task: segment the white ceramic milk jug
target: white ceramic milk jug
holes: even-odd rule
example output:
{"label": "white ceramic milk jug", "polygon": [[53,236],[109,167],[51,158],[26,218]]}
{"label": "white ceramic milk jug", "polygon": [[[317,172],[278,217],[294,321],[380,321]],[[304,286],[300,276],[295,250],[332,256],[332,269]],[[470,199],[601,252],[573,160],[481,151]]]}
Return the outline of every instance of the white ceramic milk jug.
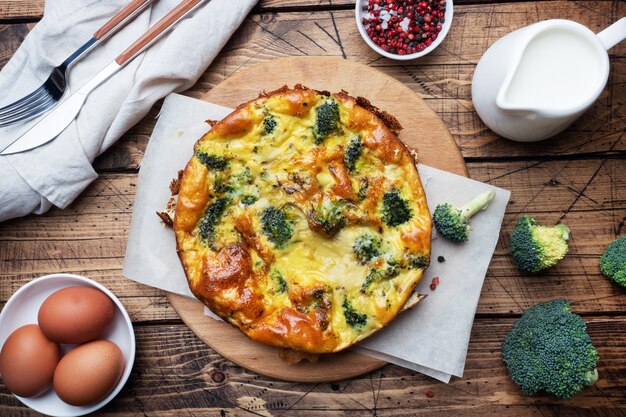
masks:
{"label": "white ceramic milk jug", "polygon": [[626,38],[626,16],[597,35],[581,24],[566,20],[547,20],[517,30],[500,39],[489,48],[478,63],[472,82],[472,98],[477,113],[487,126],[499,135],[513,140],[527,142],[538,141],[560,133],[593,104],[603,90],[609,76],[609,62],[607,50]]}

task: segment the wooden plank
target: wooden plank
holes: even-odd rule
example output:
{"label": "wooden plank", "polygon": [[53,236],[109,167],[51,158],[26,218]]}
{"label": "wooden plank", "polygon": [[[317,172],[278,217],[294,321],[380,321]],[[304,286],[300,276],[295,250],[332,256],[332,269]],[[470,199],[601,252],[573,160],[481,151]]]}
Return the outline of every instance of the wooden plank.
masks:
{"label": "wooden plank", "polygon": [[[534,416],[549,417],[568,416],[619,417],[626,412],[626,329],[626,320],[622,317],[595,317],[586,319],[591,337],[600,355],[599,367],[600,379],[596,386],[589,387],[568,401],[560,401],[546,395],[526,398],[509,378],[500,354],[502,341],[513,323],[512,319],[480,319],[475,322],[469,348],[464,378],[455,378],[447,385],[406,369],[390,365],[367,375],[336,383],[305,384],[283,382],[260,377],[228,362],[205,345],[184,325],[162,326],[136,326],[137,352],[134,369],[128,382],[116,399],[102,410],[105,414],[134,415],[134,409],[151,416],[190,415],[196,416],[215,415],[241,416],[246,415],[317,416],[340,415],[355,416],[367,415],[386,416],[450,416],[481,417],[492,414],[507,417]],[[36,416],[2,388],[0,392],[0,415]],[[428,391],[432,391],[432,398],[425,396]]]}
{"label": "wooden plank", "polygon": [[[378,58],[362,41],[354,26],[350,10],[310,13],[276,13],[264,16],[253,16],[247,19],[198,83],[185,94],[198,97],[238,70],[268,60],[291,55],[322,55],[345,56],[352,60],[369,63],[406,84],[419,95],[438,113],[454,136],[465,158],[478,158],[488,155],[493,158],[506,158],[512,156],[544,156],[613,153],[624,153],[626,149],[626,138],[623,134],[626,121],[626,44],[622,43],[612,50],[612,71],[608,87],[595,105],[569,130],[555,139],[534,144],[521,144],[501,139],[485,127],[472,108],[470,87],[474,64],[489,45],[510,30],[536,21],[538,14],[532,13],[528,3],[510,3],[498,5],[458,6],[454,24],[461,29],[452,31],[442,47],[424,59],[404,64]],[[607,25],[618,16],[626,15],[626,2],[573,2],[555,1],[541,3],[541,17],[571,18],[598,30]],[[155,109],[124,137],[98,164],[99,169],[133,168],[138,167],[154,123]],[[10,57],[28,31],[25,25],[0,26],[0,66]],[[470,33],[463,33],[469,27],[476,29]]]}
{"label": "wooden plank", "polygon": [[[491,163],[472,163],[468,165],[471,177],[511,190],[513,197],[506,216],[501,237],[484,286],[482,299],[478,310],[479,314],[499,314],[518,313],[535,302],[561,296],[572,299],[583,312],[626,312],[626,301],[623,290],[603,278],[598,270],[597,261],[607,244],[618,236],[626,234],[626,174],[623,169],[624,160],[616,159],[574,161],[550,161]],[[177,319],[161,292],[123,279],[121,273],[137,180],[134,173],[106,173],[89,187],[81,197],[66,210],[53,209],[48,215],[27,217],[0,224],[0,279],[9,283],[0,287],[0,300],[5,300],[18,288],[36,276],[61,271],[72,272],[92,277],[115,291],[136,321]],[[554,269],[535,277],[523,275],[516,271],[508,254],[508,237],[520,213],[529,213],[545,224],[554,224],[561,218],[572,229],[571,254]],[[454,254],[444,253],[445,258],[453,259]],[[446,285],[446,277],[441,277],[442,285]]]}
{"label": "wooden plank", "polygon": [[44,0],[0,0],[0,21],[9,20],[29,20],[33,21],[41,18],[43,14]]}

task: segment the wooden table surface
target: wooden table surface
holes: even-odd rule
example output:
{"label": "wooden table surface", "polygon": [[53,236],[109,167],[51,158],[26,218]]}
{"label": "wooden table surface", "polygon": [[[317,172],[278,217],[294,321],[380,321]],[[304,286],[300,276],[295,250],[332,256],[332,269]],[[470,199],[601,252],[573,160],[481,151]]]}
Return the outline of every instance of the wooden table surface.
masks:
{"label": "wooden table surface", "polygon": [[[597,32],[626,14],[625,1],[573,1],[455,0],[454,26],[441,46],[427,57],[413,62],[395,62],[377,56],[361,40],[354,22],[353,0],[261,0],[198,83],[185,94],[197,97],[242,68],[279,57],[303,55],[331,55],[371,65],[405,83],[440,115],[459,145],[472,178],[511,190],[512,196],[503,225],[501,237],[486,278],[474,324],[464,377],[454,379],[447,385],[392,364],[362,377],[335,383],[305,384],[280,382],[251,373],[226,360],[202,343],[181,321],[161,291],[124,279],[121,273],[140,163],[161,103],[94,164],[101,176],[66,210],[53,209],[44,216],[31,216],[0,224],[0,307],[21,286],[40,275],[66,271],[91,277],[117,293],[134,321],[137,344],[135,367],[123,391],[98,414],[119,416],[220,415],[306,416],[310,415],[531,416],[626,416],[626,292],[601,276],[597,260],[608,243],[626,233],[626,42],[610,50],[611,73],[607,87],[595,105],[566,132],[551,140],[532,144],[520,144],[500,138],[485,127],[473,109],[470,92],[472,73],[479,58],[492,43],[512,30],[548,18],[572,19]],[[521,312],[536,303],[564,296],[573,302],[573,310],[583,316],[600,355],[600,382],[565,403],[548,396],[524,397],[508,377],[501,356],[501,341]],[[535,277],[518,273],[508,253],[508,238],[519,213],[527,213],[548,224],[563,221],[573,230],[569,256],[557,266]],[[43,13],[43,0],[0,0],[0,67],[5,64]],[[0,386],[0,416],[36,415]]]}

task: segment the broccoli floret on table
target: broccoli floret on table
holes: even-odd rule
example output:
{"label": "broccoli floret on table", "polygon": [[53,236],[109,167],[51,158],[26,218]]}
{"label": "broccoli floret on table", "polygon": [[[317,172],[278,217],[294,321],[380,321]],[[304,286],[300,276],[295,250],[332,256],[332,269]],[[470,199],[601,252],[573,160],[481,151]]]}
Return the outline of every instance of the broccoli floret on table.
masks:
{"label": "broccoli floret on table", "polygon": [[293,234],[293,227],[287,215],[283,210],[271,206],[264,209],[261,216],[262,228],[268,239],[274,243],[277,248],[283,248],[285,245],[291,238]]}
{"label": "broccoli floret on table", "polygon": [[365,234],[358,237],[355,241],[353,245],[353,251],[359,263],[364,264],[381,255],[382,239],[379,238],[370,234]]}
{"label": "broccoli floret on table", "polygon": [[586,330],[586,325],[582,318],[570,311],[570,304],[567,300],[558,299],[532,306],[517,321],[503,342],[503,358],[511,378],[522,390],[525,395],[534,395],[541,391],[552,394],[561,399],[569,399],[587,385],[593,385],[598,379],[596,364],[599,357]]}
{"label": "broccoli floret on table", "polygon": [[601,258],[599,263],[601,271],[604,276],[612,280],[621,286],[626,287],[626,236],[617,239],[610,244]]}
{"label": "broccoli floret on table", "polygon": [[388,225],[394,227],[408,222],[412,216],[412,211],[407,201],[403,199],[398,189],[392,189],[383,195],[382,220]]}
{"label": "broccoli floret on table", "polygon": [[326,137],[328,137],[332,131],[336,128],[339,121],[339,107],[337,102],[331,98],[329,98],[317,108],[316,121],[313,130],[314,139],[316,144],[320,145]]}
{"label": "broccoli floret on table", "polygon": [[447,239],[454,242],[464,242],[468,240],[470,231],[470,219],[478,212],[485,209],[495,196],[495,190],[490,190],[479,195],[463,206],[456,208],[448,203],[441,204],[436,207],[433,216],[433,222],[438,232]]}
{"label": "broccoli floret on table", "polygon": [[553,266],[559,261],[564,258],[568,251],[569,228],[563,224],[559,224],[555,226],[542,226],[538,225],[535,219],[526,215],[519,219],[512,233],[510,243],[510,248],[513,259],[519,270],[526,272],[535,273]]}

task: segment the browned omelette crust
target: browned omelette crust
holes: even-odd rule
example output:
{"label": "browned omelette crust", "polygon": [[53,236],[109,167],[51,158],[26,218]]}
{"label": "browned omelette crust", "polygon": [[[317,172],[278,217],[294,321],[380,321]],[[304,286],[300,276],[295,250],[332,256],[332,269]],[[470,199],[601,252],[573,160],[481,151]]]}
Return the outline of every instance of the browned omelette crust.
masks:
{"label": "browned omelette crust", "polygon": [[[408,299],[429,261],[430,251],[431,221],[423,190],[413,157],[394,132],[402,128],[395,118],[375,108],[365,99],[351,97],[345,92],[330,95],[297,85],[293,90],[285,87],[243,104],[217,124],[195,144],[196,154],[187,165],[182,178],[174,223],[178,252],[192,292],[215,313],[255,340],[290,349],[316,353],[339,351],[366,337],[392,320]],[[272,241],[263,227],[262,218],[268,206],[280,207],[293,223],[294,235],[282,246]],[[340,120],[337,130],[317,145],[311,127],[321,103],[331,99],[338,103]],[[382,219],[383,196],[394,188],[408,201],[412,215],[410,220],[398,226],[389,226]],[[242,197],[231,190],[223,191],[216,186],[224,175],[237,178],[244,166],[253,175],[254,181],[244,186],[246,190],[257,188],[259,198],[255,203],[244,206]],[[364,234],[380,236],[387,251],[364,264],[353,255],[355,239]],[[211,208],[221,198],[229,201],[213,239],[202,238],[201,228]],[[363,149],[359,168],[350,170],[345,161],[347,135],[359,136]],[[342,204],[343,225],[329,230],[319,218],[325,204]],[[215,154],[228,160],[228,169],[210,169],[199,160],[198,152]],[[272,135],[263,132],[264,120],[271,116],[278,123]],[[372,279],[368,278],[373,270],[381,272]],[[393,274],[382,276],[393,267]]]}

